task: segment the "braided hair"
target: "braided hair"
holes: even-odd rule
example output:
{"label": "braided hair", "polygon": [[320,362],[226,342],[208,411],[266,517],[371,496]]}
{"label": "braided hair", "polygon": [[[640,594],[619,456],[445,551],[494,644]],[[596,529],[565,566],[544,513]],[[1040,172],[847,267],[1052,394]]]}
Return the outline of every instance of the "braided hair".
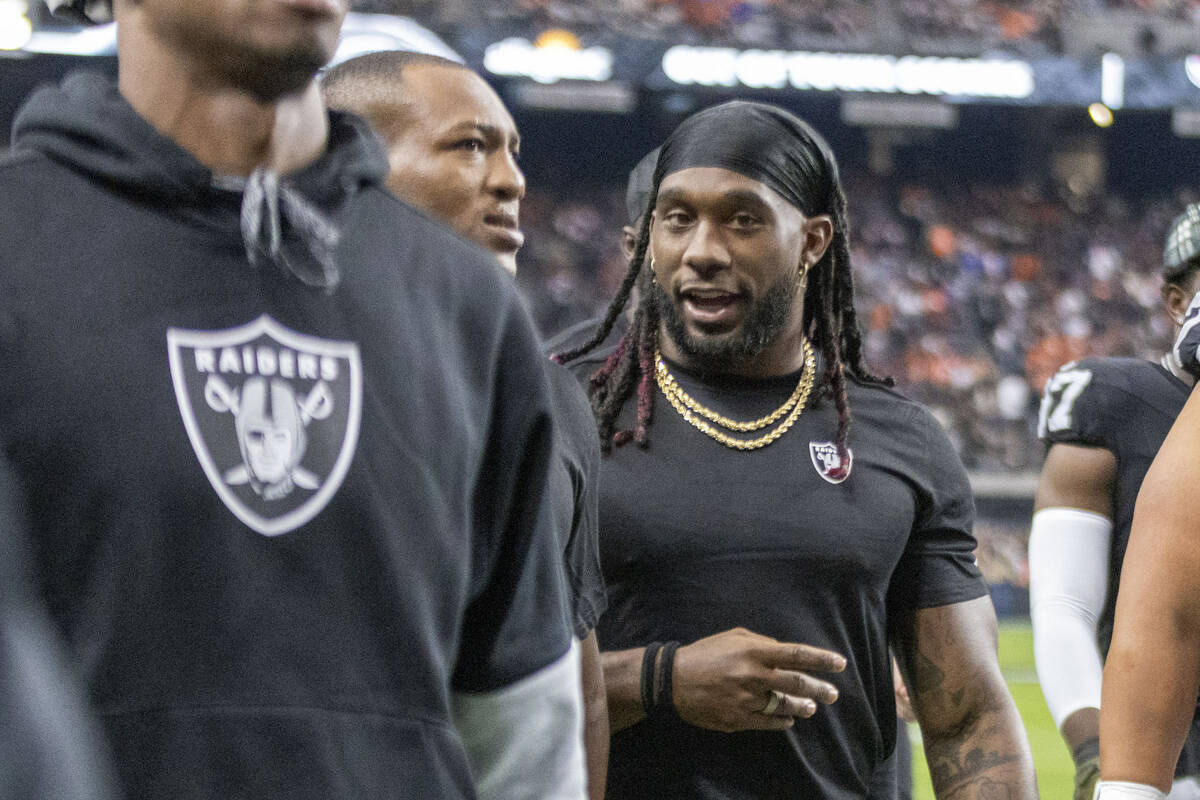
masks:
{"label": "braided hair", "polygon": [[[820,380],[820,392],[832,398],[839,415],[835,443],[842,465],[849,464],[848,437],[851,419],[845,380],[846,369],[863,382],[891,387],[892,379],[875,376],[864,365],[862,338],[854,305],[846,203],[833,156],[820,138],[806,124],[778,108],[737,101],[716,108],[734,106],[767,109],[771,117],[782,115],[812,135],[799,140],[813,151],[802,154],[822,172],[819,183],[827,188],[824,197],[806,197],[805,206],[830,215],[834,227],[831,244],[818,262],[809,271],[803,306],[803,331],[822,354],[824,368]],[[650,292],[641,292],[631,325],[601,367],[590,378],[589,393],[603,452],[633,441],[644,447],[648,445],[648,428],[652,421],[654,402],[654,356],[659,329],[659,314]],[[618,316],[622,313],[641,272],[650,241],[650,224],[661,183],[667,173],[667,164],[660,159],[629,268],[593,337],[579,346],[553,356],[558,363],[567,363],[594,350],[609,335]],[[618,414],[636,387],[637,409],[634,427],[629,430],[617,430]],[[662,151],[667,154],[671,142],[669,138]]]}

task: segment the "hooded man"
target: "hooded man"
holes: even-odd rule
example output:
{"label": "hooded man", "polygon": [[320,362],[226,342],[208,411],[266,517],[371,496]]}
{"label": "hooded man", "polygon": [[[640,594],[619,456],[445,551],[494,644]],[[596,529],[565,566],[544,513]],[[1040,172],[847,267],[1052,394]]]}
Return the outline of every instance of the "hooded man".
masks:
{"label": "hooded man", "polygon": [[16,119],[13,153],[0,164],[0,261],[0,444],[29,500],[38,581],[100,713],[128,797],[181,799],[473,798],[515,762],[527,766],[526,796],[583,797],[578,661],[566,618],[556,538],[542,520],[542,490],[551,450],[551,405],[535,337],[517,294],[485,255],[385,192],[386,157],[360,119],[324,110],[314,74],[333,54],[347,0],[117,0],[120,83],[80,75],[34,96]]}

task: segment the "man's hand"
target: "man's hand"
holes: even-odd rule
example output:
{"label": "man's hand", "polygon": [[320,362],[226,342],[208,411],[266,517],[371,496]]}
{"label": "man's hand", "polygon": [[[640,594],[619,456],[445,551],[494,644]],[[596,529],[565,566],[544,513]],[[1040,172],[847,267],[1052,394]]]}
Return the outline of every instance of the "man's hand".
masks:
{"label": "man's hand", "polygon": [[841,672],[845,667],[845,658],[837,653],[803,644],[784,643],[739,627],[705,638],[679,649],[675,657],[673,700],[680,717],[691,724],[704,728],[726,732],[745,730],[779,730],[792,726],[795,717],[810,717],[817,711],[817,703],[830,704],[837,699],[838,691],[832,684],[811,676],[808,672]]}

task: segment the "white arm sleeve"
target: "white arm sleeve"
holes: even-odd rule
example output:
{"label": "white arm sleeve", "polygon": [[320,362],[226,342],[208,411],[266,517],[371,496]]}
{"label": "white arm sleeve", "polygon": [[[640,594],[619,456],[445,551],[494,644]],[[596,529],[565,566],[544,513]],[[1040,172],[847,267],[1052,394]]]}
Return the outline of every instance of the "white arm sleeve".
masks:
{"label": "white arm sleeve", "polygon": [[473,766],[479,800],[587,800],[583,746],[583,715],[578,644],[573,640],[569,651],[561,658],[533,674],[494,692],[484,693],[456,693],[452,699],[455,722]]}
{"label": "white arm sleeve", "polygon": [[1051,715],[1058,726],[1073,712],[1086,707],[1100,708],[1102,664],[1096,637],[1097,621],[1103,609],[1107,590],[1110,546],[1113,523],[1103,515],[1074,508],[1056,507],[1039,510],[1033,517],[1029,547],[1030,597],[1037,674]]}
{"label": "white arm sleeve", "polygon": [[1098,800],[1163,800],[1167,796],[1154,787],[1143,784],[1113,781],[1100,781],[1097,785],[1094,797]]}

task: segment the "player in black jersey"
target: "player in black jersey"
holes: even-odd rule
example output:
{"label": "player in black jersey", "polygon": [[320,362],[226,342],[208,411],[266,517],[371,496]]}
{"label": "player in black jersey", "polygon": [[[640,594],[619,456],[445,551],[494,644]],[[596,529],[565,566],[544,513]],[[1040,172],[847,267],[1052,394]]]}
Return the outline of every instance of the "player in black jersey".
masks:
{"label": "player in black jersey", "polygon": [[[1122,566],[1139,489],[1145,474],[1188,396],[1192,381],[1171,352],[1157,362],[1128,358],[1089,358],[1064,365],[1046,386],[1039,414],[1039,435],[1048,448],[1037,492],[1029,549],[1031,600],[1037,670],[1046,701],[1076,764],[1075,800],[1090,800],[1099,772],[1099,725],[1102,665],[1109,651]],[[1166,310],[1178,327],[1197,287],[1200,264],[1200,230],[1189,221],[1200,209],[1193,205],[1173,223],[1164,253],[1162,294]],[[1172,798],[1200,798],[1195,776],[1200,775],[1200,724],[1179,759]]]}
{"label": "player in black jersey", "polygon": [[0,162],[0,444],[28,504],[37,582],[102,719],[125,796],[142,800],[474,800],[497,764],[521,762],[537,797],[584,798],[578,656],[566,615],[560,552],[542,500],[552,449],[552,404],[542,357],[526,311],[495,259],[386,192],[384,149],[360,118],[324,109],[314,75],[335,50],[347,0],[117,0],[120,84],[84,73],[34,94],[16,117],[12,149]]}
{"label": "player in black jersey", "polygon": [[[480,76],[461,64],[436,56],[388,50],[360,56],[331,68],[322,79],[323,92],[330,107],[359,114],[381,135],[389,151],[391,169],[387,184],[399,197],[447,223],[465,237],[494,253],[502,266],[515,272],[517,251],[523,241],[518,222],[525,178],[516,162],[520,141],[515,123],[501,100]],[[586,395],[567,370],[547,359],[545,363],[556,411],[556,439],[547,500],[563,554],[575,633],[580,643],[582,679],[585,703],[584,727],[590,795],[595,800],[603,796],[609,741],[606,698],[594,628],[607,603],[596,541],[599,451]],[[505,784],[495,775],[489,783],[491,796],[505,798],[529,791],[526,765],[514,762]]]}
{"label": "player in black jersey", "polygon": [[603,445],[600,538],[610,606],[599,626],[614,734],[609,783],[609,798],[808,798],[862,800],[879,764],[892,752],[896,730],[889,639],[901,654],[938,796],[1035,796],[1029,747],[996,662],[994,613],[973,558],[972,505],[966,473],[934,417],[864,369],[854,309],[844,199],[832,151],[806,123],[773,106],[735,101],[702,111],[686,119],[663,143],[636,252],[613,309],[620,311],[643,266],[655,280],[642,296],[628,331],[615,347],[559,354],[589,386]]}

